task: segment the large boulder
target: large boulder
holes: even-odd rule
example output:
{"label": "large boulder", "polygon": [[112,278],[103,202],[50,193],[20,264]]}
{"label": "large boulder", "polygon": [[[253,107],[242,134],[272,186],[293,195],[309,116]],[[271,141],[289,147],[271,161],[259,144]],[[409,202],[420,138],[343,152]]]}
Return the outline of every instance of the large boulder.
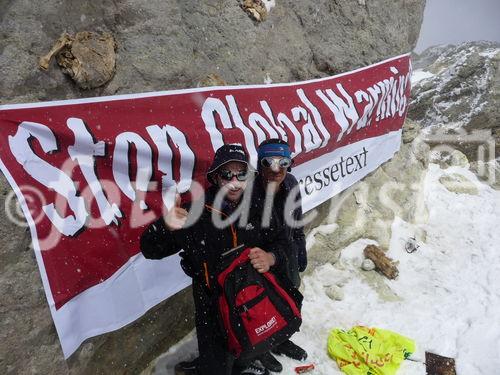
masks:
{"label": "large boulder", "polygon": [[[242,9],[238,0],[155,0],[104,0],[100,2],[47,0],[42,2],[23,0],[3,1],[0,16],[0,64],[3,73],[0,82],[1,104],[74,98],[193,87],[205,81],[208,76],[216,76],[229,84],[249,84],[267,81],[284,82],[316,78],[346,71],[411,51],[415,46],[421,24],[425,0],[409,0],[402,2],[387,0],[306,0],[302,1],[278,0],[262,22],[257,22]],[[0,299],[1,303],[0,366],[5,374],[22,373],[60,374],[69,373],[136,373],[193,327],[191,298],[188,290],[157,306],[142,318],[122,330],[88,340],[68,361],[64,361],[50,315],[28,233],[25,228],[10,223],[3,212],[0,216]],[[53,61],[46,72],[38,69],[38,59],[50,51],[57,39],[65,32],[73,35],[81,31],[111,34],[116,42],[116,69],[113,78],[105,85],[89,90],[81,90]],[[5,179],[0,175],[0,207],[11,191]]]}

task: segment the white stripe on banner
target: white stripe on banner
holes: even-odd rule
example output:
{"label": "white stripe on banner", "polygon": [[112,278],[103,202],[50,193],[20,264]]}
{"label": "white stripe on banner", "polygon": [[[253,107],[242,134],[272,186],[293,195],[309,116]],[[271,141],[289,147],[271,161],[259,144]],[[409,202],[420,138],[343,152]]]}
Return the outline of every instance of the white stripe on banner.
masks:
{"label": "white stripe on banner", "polygon": [[88,289],[74,298],[57,310],[51,308],[53,317],[60,337],[64,334],[63,347],[64,356],[67,357],[73,353],[87,337],[91,337],[118,329],[130,323],[141,316],[151,308],[191,284],[191,278],[184,274],[179,264],[180,258],[177,254],[160,260],[151,261],[146,259],[140,253],[133,257],[115,274],[104,282]]}
{"label": "white stripe on banner", "polygon": [[377,168],[392,157],[400,148],[402,130],[398,130],[376,137],[368,138],[340,148],[304,163],[294,168],[292,172],[299,182],[301,188],[303,212],[309,211],[346,189]]}

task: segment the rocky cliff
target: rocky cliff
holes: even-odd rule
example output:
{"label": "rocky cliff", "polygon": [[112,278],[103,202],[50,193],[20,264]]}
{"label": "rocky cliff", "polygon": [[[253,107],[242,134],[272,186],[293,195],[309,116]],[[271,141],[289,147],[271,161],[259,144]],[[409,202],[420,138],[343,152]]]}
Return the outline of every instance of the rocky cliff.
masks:
{"label": "rocky cliff", "polygon": [[500,171],[495,159],[500,157],[500,111],[499,107],[500,97],[500,44],[489,42],[471,42],[453,46],[438,46],[430,48],[413,58],[414,72],[412,83],[412,101],[407,116],[425,126],[427,142],[434,148],[433,158],[438,162],[447,158],[460,158],[458,153],[463,153],[470,162],[473,170],[481,177],[495,187],[500,187]]}
{"label": "rocky cliff", "polygon": [[[64,1],[49,0],[42,2],[22,0],[2,0],[0,6],[0,64],[3,73],[0,82],[1,104],[73,98],[192,87],[210,83],[209,76],[230,84],[297,81],[339,73],[410,51],[417,43],[425,0],[408,0],[397,2],[386,0],[280,0],[259,20],[244,10],[239,0],[178,0],[148,1],[144,0]],[[159,354],[185,334],[193,325],[189,290],[181,292],[166,303],[160,304],[138,321],[119,331],[88,340],[68,361],[64,360],[50,315],[27,230],[11,223],[2,209],[0,216],[0,309],[1,314],[0,349],[0,368],[5,374],[137,373]],[[110,81],[94,89],[82,90],[52,61],[44,72],[38,68],[38,59],[49,51],[64,31],[73,36],[78,31],[109,33],[116,43],[116,64]],[[0,176],[0,205],[4,205],[10,189],[4,178]]]}

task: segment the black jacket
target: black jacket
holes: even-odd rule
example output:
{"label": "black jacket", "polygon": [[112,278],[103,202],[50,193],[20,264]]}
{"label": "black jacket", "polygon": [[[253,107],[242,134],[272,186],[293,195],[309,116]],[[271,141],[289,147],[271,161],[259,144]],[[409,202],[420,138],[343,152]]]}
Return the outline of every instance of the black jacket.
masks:
{"label": "black jacket", "polygon": [[216,190],[213,186],[206,193],[206,204],[201,216],[193,226],[175,231],[168,231],[162,218],[150,225],[141,236],[141,250],[144,256],[149,259],[160,259],[180,251],[182,268],[193,280],[193,296],[195,308],[196,331],[199,350],[199,358],[197,366],[198,373],[205,375],[211,375],[215,374],[226,375],[231,374],[234,360],[227,351],[225,335],[218,317],[218,309],[215,290],[216,277],[219,271],[220,257],[222,253],[238,245],[243,244],[247,247],[259,247],[274,254],[276,258],[276,264],[271,268],[278,277],[286,274],[287,262],[286,253],[284,249],[287,245],[287,240],[284,231],[275,215],[272,215],[269,228],[261,228],[263,208],[248,199],[243,199],[239,206],[249,207],[248,220],[241,226],[241,217],[232,225],[221,229],[214,226],[211,215],[226,215],[212,208]]}
{"label": "black jacket", "polygon": [[166,227],[162,217],[148,227],[141,237],[141,250],[146,259],[160,259],[178,252],[182,250],[180,254],[182,258],[181,265],[186,274],[191,277],[197,282],[211,289],[215,282],[215,278],[219,271],[218,267],[221,254],[237,245],[243,244],[247,247],[259,247],[268,252],[272,252],[276,258],[276,263],[273,270],[281,272],[287,267],[286,247],[287,241],[286,233],[281,229],[279,219],[273,214],[268,228],[262,228],[262,221],[261,217],[263,210],[260,201],[254,202],[249,199],[242,199],[241,205],[249,206],[248,220],[242,226],[240,218],[233,224],[221,229],[215,227],[212,220],[212,214],[224,218],[227,214],[212,207],[217,189],[211,186],[206,193],[205,208],[200,217],[193,226],[181,230],[169,231]]}
{"label": "black jacket", "polygon": [[[284,230],[288,243],[286,256],[288,261],[287,274],[288,277],[297,288],[300,284],[300,272],[303,272],[307,266],[307,257],[305,236],[302,226],[293,225],[294,222],[300,222],[303,216],[301,204],[301,196],[296,178],[288,172],[286,176],[274,198],[273,205],[273,209]],[[265,188],[260,176],[255,179],[254,193],[254,201],[260,206],[264,206],[266,193]],[[293,197],[298,207],[289,212],[285,212],[286,201],[289,195],[295,192],[297,194]]]}

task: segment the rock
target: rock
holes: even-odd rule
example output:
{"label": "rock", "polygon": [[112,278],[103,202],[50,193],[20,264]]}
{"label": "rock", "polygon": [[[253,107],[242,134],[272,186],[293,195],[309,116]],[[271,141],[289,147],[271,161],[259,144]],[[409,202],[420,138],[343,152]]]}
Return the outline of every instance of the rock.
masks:
{"label": "rock", "polygon": [[342,289],[336,285],[332,285],[325,288],[325,292],[328,297],[333,300],[338,301],[342,301],[344,298],[344,293]]}
{"label": "rock", "polygon": [[[201,2],[192,0],[152,2],[144,0],[103,1],[99,3],[72,3],[49,0],[35,4],[26,0],[11,0],[2,12],[0,28],[0,64],[3,73],[0,88],[2,103],[9,103],[155,91],[195,87],[200,78],[216,72],[230,85],[262,83],[267,73],[274,83],[311,79],[346,71],[410,51],[414,48],[418,37],[425,4],[425,0],[409,0],[402,4],[387,0],[368,2],[361,8],[358,2],[340,1],[280,1],[268,14],[267,21],[257,24],[243,12],[237,0],[210,0]],[[83,92],[69,83],[58,68],[41,73],[35,66],[33,56],[43,56],[64,30],[73,35],[82,30],[111,33],[119,46],[116,63],[116,73],[109,84]]]}
{"label": "rock", "polygon": [[[414,57],[414,66],[424,72],[429,72],[435,74],[431,78],[418,81],[412,86],[412,100],[409,108],[408,117],[430,128],[428,132],[432,136],[431,147],[445,145],[464,153],[469,161],[476,161],[480,156],[477,151],[482,145],[488,149],[485,156],[488,161],[500,157],[500,76],[500,44],[491,42],[471,42],[453,46],[433,47]],[[482,141],[473,134],[481,130]]]}
{"label": "rock", "polygon": [[371,271],[375,269],[376,267],[374,262],[370,259],[364,259],[361,265],[361,268],[365,271]]}
{"label": "rock", "polygon": [[417,122],[409,120],[406,120],[403,127],[402,135],[402,139],[403,143],[409,143],[413,141],[420,133],[421,129],[421,127]]}
{"label": "rock", "polygon": [[308,252],[308,269],[313,270],[317,267],[328,263],[333,264],[337,263],[341,255],[340,250],[335,244],[331,242],[331,235],[329,234],[317,233],[315,236],[315,244],[313,249],[322,249],[319,251],[314,250]]}
{"label": "rock", "polygon": [[455,173],[451,173],[453,174],[448,174],[444,175],[439,178],[439,182],[445,186],[447,190],[456,193],[461,194],[478,195],[478,190],[474,183],[473,183],[463,175]]}
{"label": "rock", "polygon": [[216,86],[226,86],[227,84],[218,74],[212,73],[214,74],[210,74],[206,77],[200,82],[199,86],[203,87]]}
{"label": "rock", "polygon": [[451,153],[450,158],[451,162],[450,166],[459,166],[468,169],[470,166],[469,162],[465,154],[464,154],[458,150],[453,150]]}
{"label": "rock", "polygon": [[439,164],[441,168],[445,169],[452,166],[459,166],[465,168],[469,170],[470,164],[467,158],[463,153],[458,150],[454,149],[443,149],[445,150],[434,149],[430,154],[430,162],[437,164]]}
{"label": "rock", "polygon": [[[265,22],[253,22],[235,0],[168,0],[160,1],[130,0],[90,2],[8,0],[4,2],[0,16],[0,64],[3,76],[0,81],[1,103],[16,103],[155,91],[196,87],[198,83],[210,74],[216,74],[230,85],[247,84],[261,84],[267,75],[274,83],[312,79],[350,70],[405,53],[413,49],[418,38],[425,0],[408,0],[403,3],[386,0],[376,2],[364,1],[364,7],[357,2],[320,0],[280,1],[268,14]],[[2,211],[0,218],[0,295],[3,328],[0,332],[0,367],[15,373],[79,374],[84,373],[139,373],[152,360],[193,328],[192,299],[189,288],[154,308],[142,318],[120,330],[88,340],[68,361],[64,361],[50,314],[33,252],[29,249],[30,237],[26,230],[11,224]],[[44,55],[64,31],[73,35],[83,30],[92,30],[96,33],[113,35],[118,47],[116,57],[116,71],[109,82],[98,87],[91,86],[85,91],[73,84],[61,70],[52,68],[45,72],[38,69],[35,57]],[[367,204],[358,205],[353,197],[346,200],[358,212],[372,211],[368,218],[375,220],[367,232],[374,236],[385,236],[385,225],[378,226],[378,221],[389,220],[393,215],[391,209],[380,214],[377,208]],[[414,155],[407,164],[399,160],[399,166],[405,177],[411,168],[424,162],[417,157],[419,152],[413,143],[402,146],[404,157]],[[333,259],[339,246],[333,243],[323,259],[318,255],[316,262]],[[356,219],[346,206],[339,216],[347,224]],[[359,226],[347,235],[335,235],[344,240],[366,233]],[[394,178],[384,171],[371,180],[381,179],[374,187]],[[376,187],[370,190],[369,198],[379,199]],[[11,191],[3,177],[0,181],[1,189]],[[415,192],[407,186],[408,179],[404,196],[409,197]],[[320,209],[323,219],[328,212],[329,204]],[[0,206],[4,205],[6,195],[0,195]],[[411,172],[416,176],[419,167]]]}

